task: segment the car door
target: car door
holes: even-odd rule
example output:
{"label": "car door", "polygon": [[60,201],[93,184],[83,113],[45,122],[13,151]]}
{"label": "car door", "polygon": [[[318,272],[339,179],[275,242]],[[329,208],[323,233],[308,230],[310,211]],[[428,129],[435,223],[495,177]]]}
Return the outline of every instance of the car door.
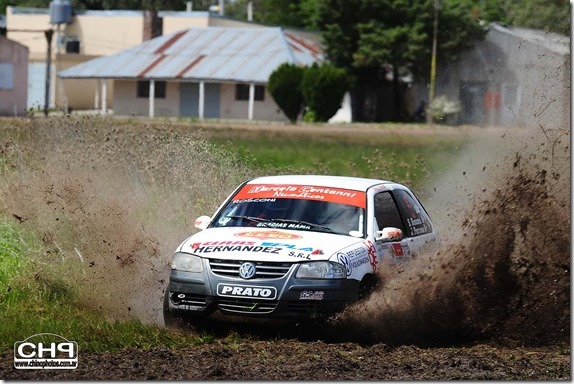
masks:
{"label": "car door", "polygon": [[396,262],[400,262],[408,259],[412,256],[413,240],[408,234],[407,227],[400,211],[398,207],[396,199],[391,190],[385,190],[374,195],[374,212],[375,218],[374,222],[375,226],[374,233],[379,230],[389,227],[397,228],[401,230],[404,237],[400,240],[388,242],[376,241],[375,245],[378,253],[381,259],[387,259]]}

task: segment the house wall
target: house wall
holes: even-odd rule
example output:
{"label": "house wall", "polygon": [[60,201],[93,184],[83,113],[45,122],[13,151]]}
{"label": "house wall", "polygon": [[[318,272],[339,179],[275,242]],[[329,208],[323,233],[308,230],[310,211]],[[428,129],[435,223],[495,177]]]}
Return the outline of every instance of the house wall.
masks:
{"label": "house wall", "polygon": [[[94,109],[96,104],[97,87],[99,86],[99,98],[97,105],[101,110],[102,104],[102,79],[99,84],[97,79],[59,79],[55,84],[55,94],[56,100],[55,105],[59,108],[65,109],[70,107],[76,110],[87,110]],[[63,70],[94,58],[95,57],[81,54],[61,54],[56,56],[54,66],[55,72]],[[110,109],[113,104],[114,83],[112,80],[108,80],[106,85],[107,89],[107,108]]]}
{"label": "house wall", "polygon": [[159,14],[163,19],[163,33],[164,35],[176,32],[180,30],[192,27],[209,27],[209,14],[206,12],[160,12]]}
{"label": "house wall", "polygon": [[452,100],[458,100],[464,105],[459,122],[483,125],[506,125],[504,126],[570,128],[570,54],[562,39],[553,39],[551,35],[536,34],[532,31],[511,29],[495,25],[488,32],[484,41],[480,43],[457,63],[439,70],[436,95],[446,95]]}
{"label": "house wall", "polygon": [[80,43],[80,53],[86,55],[98,56],[111,54],[141,43],[143,34],[143,12],[129,12],[125,11],[116,13],[110,11],[100,15],[88,14],[79,14],[75,16],[72,24],[66,25],[62,33],[70,38],[77,38]]}
{"label": "house wall", "polygon": [[[115,80],[114,89],[114,97],[113,110],[115,115],[120,115],[149,116],[149,102],[147,98],[137,98],[137,82],[125,80]],[[248,119],[248,101],[235,101],[235,84],[221,84],[220,91],[220,119]],[[174,82],[167,82],[166,95],[166,99],[155,99],[155,116],[165,116],[176,117],[180,116],[179,105],[180,83]],[[270,94],[266,92],[264,102],[254,102],[254,120],[277,121],[288,121],[273,101]]]}
{"label": "house wall", "polygon": [[[114,100],[113,107],[114,115],[135,116],[149,116],[149,98],[137,98],[137,82],[126,80],[115,80],[113,94]],[[164,116],[179,116],[179,83],[175,82],[167,82],[166,87],[166,97],[163,99],[156,98],[154,102],[155,117]]]}
{"label": "house wall", "polygon": [[28,67],[29,53],[28,49],[24,46],[5,38],[0,37],[0,115],[25,115],[27,111],[26,103],[27,99]]}
{"label": "house wall", "polygon": [[[221,119],[248,119],[249,109],[249,102],[235,100],[235,83],[224,83],[221,87]],[[265,92],[264,101],[254,101],[253,116],[254,120],[273,121],[288,121],[284,114],[276,104],[269,93],[266,87]]]}
{"label": "house wall", "polygon": [[[46,8],[46,12],[28,12],[21,14],[13,14],[14,7],[8,6],[6,9],[6,17],[7,37],[12,40],[17,42],[29,48],[29,60],[45,60],[47,49],[47,41],[43,31],[52,28],[49,22],[49,13]],[[27,33],[21,30],[29,30]]]}

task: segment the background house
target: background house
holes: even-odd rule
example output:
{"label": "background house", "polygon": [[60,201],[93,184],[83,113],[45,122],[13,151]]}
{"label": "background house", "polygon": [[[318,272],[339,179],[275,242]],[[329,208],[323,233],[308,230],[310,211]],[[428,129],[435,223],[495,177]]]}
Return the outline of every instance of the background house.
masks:
{"label": "background house", "polygon": [[113,107],[115,115],[178,116],[191,116],[201,118],[240,119],[278,121],[288,121],[283,113],[274,102],[266,87],[270,74],[284,62],[304,66],[323,61],[322,48],[308,40],[278,28],[235,28],[209,27],[205,28],[189,28],[167,35],[163,35],[112,55],[91,60],[59,72],[58,76],[64,79],[97,79],[102,82],[101,98],[106,100],[107,80],[114,80]]}
{"label": "background house", "polygon": [[570,37],[536,30],[503,26],[493,23],[489,27],[485,40],[479,43],[458,62],[438,70],[436,95],[446,95],[451,100],[459,100],[462,109],[459,118],[459,123],[467,124],[535,127],[570,128],[570,69]]}
{"label": "background house", "polygon": [[29,53],[28,48],[16,42],[1,36],[0,37],[0,115],[8,115],[15,116],[24,115],[28,112],[26,106],[27,94],[28,62]]}
{"label": "background house", "polygon": [[[70,9],[62,9],[57,21],[52,20],[55,12],[48,9],[29,8],[8,6],[6,12],[6,22],[9,38],[29,48],[30,54],[29,72],[30,76],[27,107],[40,107],[44,105],[44,91],[47,57],[47,42],[43,32],[48,29],[55,29],[53,38],[50,105],[54,107],[79,109],[110,108],[113,103],[113,93],[114,82],[108,82],[106,105],[102,105],[102,101],[94,98],[94,94],[101,94],[97,79],[59,79],[55,74],[60,71],[101,56],[106,56],[130,48],[158,35],[169,34],[192,27],[204,28],[209,27],[227,27],[262,28],[259,24],[231,19],[213,12],[199,11],[162,11],[155,13],[149,12],[120,10],[110,11],[77,11]],[[312,41],[317,45],[318,35],[307,32],[297,31],[292,34]]]}

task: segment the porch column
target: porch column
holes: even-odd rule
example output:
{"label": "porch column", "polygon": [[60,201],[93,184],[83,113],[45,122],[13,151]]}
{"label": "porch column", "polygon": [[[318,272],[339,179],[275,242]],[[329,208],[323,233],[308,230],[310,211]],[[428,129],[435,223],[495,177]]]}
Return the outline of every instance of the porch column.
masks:
{"label": "porch column", "polygon": [[101,85],[101,80],[98,78],[96,81],[95,95],[94,100],[94,110],[97,112],[99,109],[100,89]]}
{"label": "porch column", "polygon": [[102,112],[103,114],[107,114],[107,79],[103,79],[102,90]]}
{"label": "porch column", "polygon": [[253,120],[254,99],[254,93],[255,87],[254,83],[250,83],[249,94],[248,114],[248,120]]}
{"label": "porch column", "polygon": [[198,109],[199,119],[202,120],[204,119],[204,91],[205,93],[204,81],[200,81],[199,86],[199,104]]}
{"label": "porch column", "polygon": [[154,79],[150,79],[149,86],[149,117],[154,117],[154,111],[155,105],[154,107],[155,95],[155,81]]}

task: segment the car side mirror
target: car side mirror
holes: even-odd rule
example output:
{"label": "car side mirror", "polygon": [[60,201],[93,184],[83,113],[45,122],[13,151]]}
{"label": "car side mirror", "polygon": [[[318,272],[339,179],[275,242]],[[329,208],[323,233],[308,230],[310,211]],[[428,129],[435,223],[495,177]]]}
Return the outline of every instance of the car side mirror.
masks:
{"label": "car side mirror", "polygon": [[202,230],[206,229],[211,220],[212,219],[208,216],[203,215],[203,216],[198,217],[195,221],[194,226],[199,229]]}
{"label": "car side mirror", "polygon": [[381,230],[376,232],[375,239],[375,241],[381,242],[385,242],[400,241],[404,236],[403,232],[401,229],[394,227],[386,227]]}

